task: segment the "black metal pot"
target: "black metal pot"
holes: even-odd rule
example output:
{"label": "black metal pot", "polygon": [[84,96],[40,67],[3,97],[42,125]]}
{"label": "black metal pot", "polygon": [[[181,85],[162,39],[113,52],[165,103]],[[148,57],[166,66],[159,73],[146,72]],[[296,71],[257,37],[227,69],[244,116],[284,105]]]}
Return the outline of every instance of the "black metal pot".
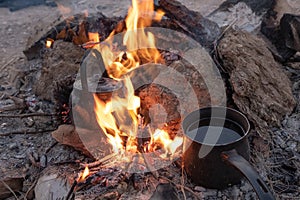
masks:
{"label": "black metal pot", "polygon": [[207,107],[190,113],[183,121],[183,129],[185,133],[183,156],[184,167],[187,173],[195,183],[208,188],[223,189],[238,183],[244,175],[254,188],[260,200],[275,199],[265,183],[259,176],[255,170],[248,161],[250,153],[247,137],[250,127],[248,120],[243,114],[233,109],[222,107]]}

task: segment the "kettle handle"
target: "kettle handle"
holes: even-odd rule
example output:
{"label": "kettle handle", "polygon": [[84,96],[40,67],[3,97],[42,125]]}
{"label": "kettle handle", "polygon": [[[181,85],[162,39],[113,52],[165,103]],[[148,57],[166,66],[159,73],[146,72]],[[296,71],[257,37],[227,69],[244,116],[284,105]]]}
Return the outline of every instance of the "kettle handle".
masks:
{"label": "kettle handle", "polygon": [[240,155],[239,155],[235,149],[227,151],[225,151],[221,153],[222,160],[234,167],[242,173],[248,180],[253,187],[260,200],[275,200],[275,199],[268,187],[262,179],[258,174],[255,169],[251,166],[249,162]]}
{"label": "kettle handle", "polygon": [[105,67],[103,59],[101,53],[96,49],[92,49],[90,50],[85,52],[84,56],[80,65],[80,79],[83,93],[84,92],[88,92],[88,88],[87,71],[87,58],[92,55],[93,56],[97,59],[100,72],[101,72],[105,71]]}

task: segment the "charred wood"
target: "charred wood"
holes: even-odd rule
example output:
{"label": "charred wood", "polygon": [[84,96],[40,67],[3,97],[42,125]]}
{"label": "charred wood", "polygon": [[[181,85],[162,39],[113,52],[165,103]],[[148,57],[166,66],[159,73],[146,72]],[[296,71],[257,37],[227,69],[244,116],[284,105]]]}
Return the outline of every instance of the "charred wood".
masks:
{"label": "charred wood", "polygon": [[211,48],[213,43],[218,37],[220,33],[220,30],[217,24],[207,19],[197,12],[190,10],[178,1],[170,0],[158,0],[156,3],[157,8],[162,10],[166,12],[166,16],[173,20],[184,30],[197,41],[202,45],[206,47]]}

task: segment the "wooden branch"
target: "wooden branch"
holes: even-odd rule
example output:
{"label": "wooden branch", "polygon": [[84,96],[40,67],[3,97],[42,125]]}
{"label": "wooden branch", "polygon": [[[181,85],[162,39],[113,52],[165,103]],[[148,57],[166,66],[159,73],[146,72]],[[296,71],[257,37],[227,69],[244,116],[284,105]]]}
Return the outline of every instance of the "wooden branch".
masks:
{"label": "wooden branch", "polygon": [[92,163],[84,164],[81,163],[80,166],[81,164],[81,169],[83,169],[87,166],[89,169],[97,167],[103,164],[113,158],[117,156],[119,154],[115,153],[111,153],[113,154],[110,154],[101,159],[96,161]]}
{"label": "wooden branch", "polygon": [[2,66],[0,67],[0,71],[2,71],[9,65],[15,61],[18,57],[14,57]]}

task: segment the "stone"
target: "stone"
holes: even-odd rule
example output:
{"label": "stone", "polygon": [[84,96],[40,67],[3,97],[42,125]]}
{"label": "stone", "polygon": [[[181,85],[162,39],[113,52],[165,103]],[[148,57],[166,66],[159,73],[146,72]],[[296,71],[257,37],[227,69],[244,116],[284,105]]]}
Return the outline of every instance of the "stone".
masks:
{"label": "stone", "polygon": [[12,143],[10,144],[9,144],[8,148],[11,150],[18,148],[17,144],[16,143]]}
{"label": "stone", "polygon": [[38,199],[65,199],[71,187],[71,186],[68,180],[62,176],[60,171],[57,169],[53,168],[50,168],[46,169],[47,172],[39,178],[34,190],[35,192],[35,198]]}
{"label": "stone", "polygon": [[202,192],[206,191],[206,188],[200,186],[196,186],[194,189],[195,191]]}
{"label": "stone", "polygon": [[283,70],[281,65],[275,61],[272,54],[263,40],[252,34],[245,32],[232,30],[227,32],[218,47],[218,52],[224,68],[229,75],[229,82],[233,91],[232,98],[237,107],[252,121],[260,135],[268,139],[268,126],[280,126],[280,123],[284,116],[290,114],[293,110],[296,104],[296,102],[292,93],[291,82]]}

